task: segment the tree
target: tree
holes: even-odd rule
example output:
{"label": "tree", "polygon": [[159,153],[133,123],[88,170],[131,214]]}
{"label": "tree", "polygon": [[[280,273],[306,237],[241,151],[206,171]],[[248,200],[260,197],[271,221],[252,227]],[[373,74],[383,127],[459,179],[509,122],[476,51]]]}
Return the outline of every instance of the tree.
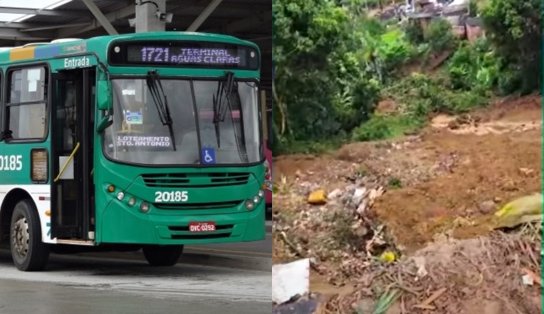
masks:
{"label": "tree", "polygon": [[[278,0],[273,2],[274,64],[275,68],[274,91],[274,119],[280,138],[308,140],[336,135],[344,131],[349,131],[364,119],[376,99],[377,89],[371,75],[367,75],[361,48],[363,44],[362,33],[349,10],[335,1],[329,0]],[[349,5],[356,5],[358,1],[352,1]]]}
{"label": "tree", "polygon": [[521,89],[525,92],[540,88],[541,52],[541,28],[540,23],[542,15],[541,8],[541,0],[527,0],[523,1],[515,0],[491,0],[482,10],[482,16],[487,35],[496,48],[497,52],[503,59],[506,65],[511,71],[515,71],[517,76],[522,83]]}

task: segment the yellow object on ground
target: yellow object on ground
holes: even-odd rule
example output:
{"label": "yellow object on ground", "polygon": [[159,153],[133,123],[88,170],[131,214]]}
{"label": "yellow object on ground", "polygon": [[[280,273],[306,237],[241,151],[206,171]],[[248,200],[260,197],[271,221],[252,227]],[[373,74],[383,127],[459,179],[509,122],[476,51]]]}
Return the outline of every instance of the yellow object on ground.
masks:
{"label": "yellow object on ground", "polygon": [[381,254],[380,259],[381,261],[389,263],[393,262],[396,260],[396,256],[394,252],[390,251],[386,251]]}
{"label": "yellow object on ground", "polygon": [[317,190],[311,193],[308,198],[308,203],[316,205],[326,204],[326,195],[324,190],[322,189],[318,190]]}
{"label": "yellow object on ground", "polygon": [[496,228],[508,227],[510,228],[526,222],[537,221],[542,219],[542,193],[536,193],[531,195],[520,197],[508,203],[495,213],[496,224]]}

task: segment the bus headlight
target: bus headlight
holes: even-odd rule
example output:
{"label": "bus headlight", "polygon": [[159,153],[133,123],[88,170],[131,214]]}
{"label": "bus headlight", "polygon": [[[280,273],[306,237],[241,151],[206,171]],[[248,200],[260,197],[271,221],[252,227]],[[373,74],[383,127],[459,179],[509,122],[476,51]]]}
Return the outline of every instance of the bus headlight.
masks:
{"label": "bus headlight", "polygon": [[130,197],[128,201],[128,205],[130,206],[134,206],[136,202],[136,199],[134,197]]}
{"label": "bus headlight", "polygon": [[253,210],[255,208],[255,204],[252,200],[248,200],[245,202],[245,206],[247,210]]}
{"label": "bus headlight", "polygon": [[148,212],[150,208],[148,203],[146,202],[142,202],[140,206],[140,211],[144,212],[142,213],[146,213]]}
{"label": "bus headlight", "polygon": [[121,191],[117,193],[117,198],[119,201],[123,200],[124,196],[125,196],[123,192]]}
{"label": "bus headlight", "polygon": [[264,196],[264,192],[263,190],[259,190],[257,194],[251,198],[245,201],[244,204],[247,210],[252,210],[260,203]]}

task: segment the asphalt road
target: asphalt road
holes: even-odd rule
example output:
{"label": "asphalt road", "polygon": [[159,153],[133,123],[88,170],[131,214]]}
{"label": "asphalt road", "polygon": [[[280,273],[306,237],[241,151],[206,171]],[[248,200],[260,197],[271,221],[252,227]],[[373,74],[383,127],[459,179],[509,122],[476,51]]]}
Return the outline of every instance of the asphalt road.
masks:
{"label": "asphalt road", "polygon": [[20,272],[12,265],[10,255],[3,249],[0,253],[0,314],[21,313],[53,313],[57,314],[68,313],[212,313],[271,313],[271,272],[223,267],[212,267],[199,265],[179,264],[174,267],[150,267],[143,261],[131,259],[86,257],[66,255],[52,255],[47,270],[42,272]]}

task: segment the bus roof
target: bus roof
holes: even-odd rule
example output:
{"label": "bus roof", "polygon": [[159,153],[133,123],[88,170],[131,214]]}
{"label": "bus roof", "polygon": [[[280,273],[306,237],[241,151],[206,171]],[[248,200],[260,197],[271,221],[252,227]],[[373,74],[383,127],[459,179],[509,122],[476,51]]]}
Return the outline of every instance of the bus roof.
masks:
{"label": "bus roof", "polygon": [[162,32],[151,32],[101,36],[94,37],[87,39],[80,39],[70,38],[53,40],[49,43],[40,42],[27,44],[23,46],[13,47],[2,47],[0,50],[0,63],[5,63],[61,57],[65,55],[82,54],[86,52],[95,52],[100,58],[105,57],[108,45],[115,40],[184,40],[193,41],[207,41],[246,45],[259,50],[256,44],[232,36],[220,34],[193,32],[164,31]]}

